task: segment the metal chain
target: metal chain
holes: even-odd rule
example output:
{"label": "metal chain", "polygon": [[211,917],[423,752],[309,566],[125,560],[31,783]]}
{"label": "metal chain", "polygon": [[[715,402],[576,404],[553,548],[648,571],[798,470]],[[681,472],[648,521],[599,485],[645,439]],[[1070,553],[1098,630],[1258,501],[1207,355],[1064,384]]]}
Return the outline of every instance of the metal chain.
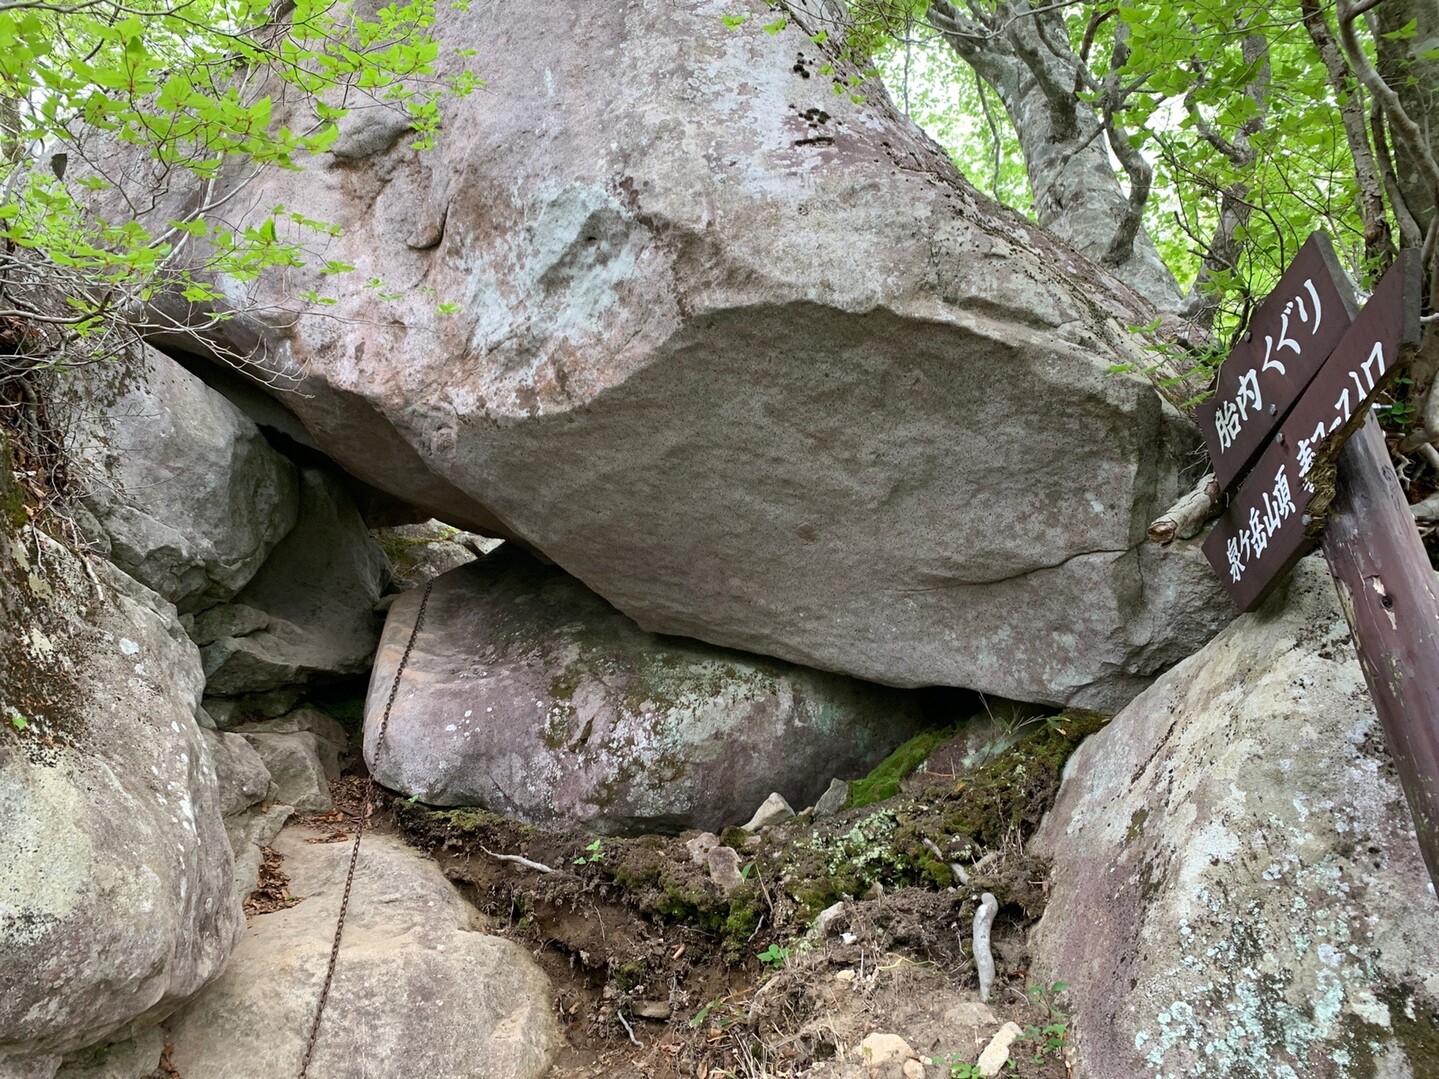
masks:
{"label": "metal chain", "polygon": [[[308,1070],[321,1027],[324,1011],[334,978],[363,835],[369,825],[374,803],[375,784],[372,771],[366,778],[364,801],[352,848],[327,970],[317,1003],[297,1079],[307,1079]],[[374,761],[378,763],[401,679],[409,661],[425,616],[433,585],[433,581],[427,583],[422,594],[415,622],[397,668],[381,719],[374,751]]]}

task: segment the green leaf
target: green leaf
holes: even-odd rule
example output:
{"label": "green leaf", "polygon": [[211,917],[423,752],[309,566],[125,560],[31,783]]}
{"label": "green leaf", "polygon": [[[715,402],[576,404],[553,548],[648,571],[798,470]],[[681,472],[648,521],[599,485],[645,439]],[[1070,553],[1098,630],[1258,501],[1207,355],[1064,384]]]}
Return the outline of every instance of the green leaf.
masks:
{"label": "green leaf", "polygon": [[787,19],[782,16],[768,24],[763,25],[762,28],[766,33],[772,36],[779,34],[787,25]]}
{"label": "green leaf", "polygon": [[1380,35],[1384,40],[1408,40],[1417,36],[1417,16],[1396,30]]}
{"label": "green leaf", "polygon": [[738,15],[726,15],[722,17],[723,22],[726,28],[733,30],[738,28],[744,24],[748,17],[747,13]]}

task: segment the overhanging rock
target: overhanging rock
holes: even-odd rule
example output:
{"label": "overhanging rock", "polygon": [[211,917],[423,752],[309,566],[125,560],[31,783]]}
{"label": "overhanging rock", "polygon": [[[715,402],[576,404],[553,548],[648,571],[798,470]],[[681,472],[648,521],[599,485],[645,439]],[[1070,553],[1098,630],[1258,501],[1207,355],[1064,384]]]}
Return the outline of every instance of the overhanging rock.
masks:
{"label": "overhanging rock", "polygon": [[438,16],[443,57],[469,46],[485,93],[448,105],[440,148],[422,155],[374,108],[347,117],[337,149],[297,173],[267,172],[245,191],[245,206],[286,206],[343,226],[324,257],[355,264],[356,287],[301,271],[262,286],[260,301],[282,303],[309,286],[338,296],[325,317],[269,326],[236,319],[221,329],[254,357],[324,450],[360,478],[457,525],[519,536],[649,628],[899,685],[955,684],[1027,700],[1114,708],[1213,634],[1233,613],[1194,551],[1143,551],[1144,525],[1179,493],[1176,477],[1198,439],[1141,378],[1109,372],[1112,365],[1144,361],[1125,327],[1151,319],[1141,301],[1070,250],[976,193],[871,83],[858,103],[831,85],[850,72],[802,15],[772,36],[753,18],[737,31],[724,27],[727,4],[629,1],[594,5],[484,5]]}

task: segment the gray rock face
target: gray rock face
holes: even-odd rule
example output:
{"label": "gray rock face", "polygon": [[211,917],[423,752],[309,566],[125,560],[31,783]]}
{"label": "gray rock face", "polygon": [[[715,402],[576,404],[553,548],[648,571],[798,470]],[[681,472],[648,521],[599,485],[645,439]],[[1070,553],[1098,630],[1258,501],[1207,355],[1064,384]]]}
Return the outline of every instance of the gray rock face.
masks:
{"label": "gray rock face", "polygon": [[70,1058],[56,1075],[56,1079],[149,1079],[155,1073],[163,1051],[163,1036],[158,1028],[151,1027],[137,1034],[135,1038],[77,1053]]}
{"label": "gray rock face", "polygon": [[270,552],[295,523],[298,502],[295,468],[268,445],[256,426],[228,401],[163,354],[147,347],[130,363],[89,367],[66,373],[56,384],[84,486],[84,501],[105,534],[110,561],[187,612],[229,599],[248,582]]}
{"label": "gray rock face", "polygon": [[218,790],[218,803],[235,858],[234,893],[236,901],[241,903],[254,889],[263,857],[262,846],[270,841],[293,811],[294,806],[265,804],[273,786],[270,772],[262,758],[244,737],[214,729],[212,720],[202,707],[200,713],[202,732],[215,768]]}
{"label": "gray rock face", "polygon": [[[549,982],[522,948],[478,930],[478,914],[463,901],[435,863],[391,837],[371,833],[363,842],[340,960],[309,1074],[330,1079],[368,1079],[375,1076],[464,1076],[476,1079],[540,1079],[548,1072],[555,1045]],[[330,952],[330,943],[350,850],[349,844],[305,843],[314,833],[290,827],[275,840],[295,894],[307,897],[295,907],[254,917],[224,975],[167,1024],[173,1062],[181,1075],[214,1079],[271,1079],[296,1072]]]}
{"label": "gray rock face", "polygon": [[274,718],[250,718],[228,724],[227,728],[250,738],[257,736],[305,734],[309,736],[308,752],[316,758],[314,768],[323,780],[337,778],[351,758],[350,739],[343,725],[326,713],[313,707],[300,707]]}
{"label": "gray rock face", "polygon": [[537,824],[564,822],[606,832],[719,828],[744,821],[772,790],[809,806],[834,773],[863,774],[916,729],[918,714],[910,695],[772,661],[645,633],[578,582],[508,546],[481,560],[436,578],[423,624],[401,683],[381,754],[374,750],[385,701],[416,618],[420,593],[402,595],[390,611],[367,698],[364,752],[374,776],[388,787],[438,805],[479,804]]}
{"label": "gray rock face", "polygon": [[[65,549],[45,538],[27,534],[22,541],[0,529],[0,604],[4,637],[0,653],[0,911],[0,1074],[52,1075],[61,1055],[95,1044],[126,1024],[158,1020],[220,972],[243,926],[232,888],[233,859],[222,821],[215,771],[196,714],[202,681],[198,655],[179,627],[173,608],[144,587],[100,562],[98,587]],[[38,543],[44,559],[30,560]]]}
{"label": "gray rock face", "polygon": [[[420,157],[388,129],[348,132],[344,151],[256,181],[246,192],[254,206],[297,205],[345,230],[327,250],[402,296],[376,319],[370,292],[341,289],[332,317],[270,327],[242,318],[221,328],[261,362],[320,446],[359,478],[460,526],[523,538],[647,628],[900,686],[959,685],[1022,700],[1117,709],[1158,672],[1204,643],[1233,613],[1197,550],[1150,551],[1143,526],[1178,493],[1176,476],[1198,438],[1141,378],[1108,373],[1112,364],[1145,361],[1125,327],[1152,317],[1140,299],[1058,242],[980,196],[871,84],[857,104],[816,72],[836,59],[801,12],[772,37],[750,22],[731,32],[715,5],[628,0],[578,8],[491,4],[439,14],[434,30],[446,43],[469,45],[499,109],[453,104],[439,149]],[[334,289],[299,270],[263,297],[284,306],[298,288]]]}
{"label": "gray rock face", "polygon": [[232,604],[206,612],[195,620],[195,631],[202,641],[208,694],[223,695],[260,692],[326,675],[353,674],[366,671],[378,639],[379,623],[373,608],[388,578],[388,564],[339,482],[322,472],[308,468],[301,473],[299,521]]}
{"label": "gray rock face", "polygon": [[244,736],[265,764],[271,780],[269,794],[272,800],[292,807],[299,813],[324,812],[334,806],[328,789],[326,772],[319,755],[319,742],[315,735],[305,730],[291,733],[257,733]]}
{"label": "gray rock face", "polygon": [[1321,561],[1302,562],[1289,589],[1255,614],[1242,617],[1201,652],[1164,676],[1073,755],[1056,805],[1034,841],[1054,862],[1052,897],[1036,935],[1037,971],[1069,983],[1080,1049],[1077,1074],[1119,1078],[1217,1074],[1236,1079],[1433,1074],[1433,1028],[1439,1021],[1439,910],[1333,589]]}

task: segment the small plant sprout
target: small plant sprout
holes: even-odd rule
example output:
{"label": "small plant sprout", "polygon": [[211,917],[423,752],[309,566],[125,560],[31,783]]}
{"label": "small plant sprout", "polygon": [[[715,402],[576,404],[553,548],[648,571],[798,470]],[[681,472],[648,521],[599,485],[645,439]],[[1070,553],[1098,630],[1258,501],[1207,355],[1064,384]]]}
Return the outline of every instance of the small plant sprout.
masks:
{"label": "small plant sprout", "polygon": [[790,949],[775,943],[771,943],[762,951],[758,955],[759,960],[767,966],[776,969],[782,966],[790,955]]}
{"label": "small plant sprout", "polygon": [[573,861],[575,865],[597,864],[603,860],[603,854],[602,839],[598,837],[584,847],[586,853],[582,854]]}
{"label": "small plant sprout", "polygon": [[1043,1025],[1027,1024],[1021,1037],[1034,1048],[1034,1063],[1040,1063],[1053,1054],[1061,1052],[1067,1043],[1068,1033],[1068,1013],[1058,1005],[1057,998],[1069,987],[1063,982],[1055,982],[1047,986],[1036,986],[1028,988],[1026,992],[1033,1004],[1044,1009],[1049,1021]]}

